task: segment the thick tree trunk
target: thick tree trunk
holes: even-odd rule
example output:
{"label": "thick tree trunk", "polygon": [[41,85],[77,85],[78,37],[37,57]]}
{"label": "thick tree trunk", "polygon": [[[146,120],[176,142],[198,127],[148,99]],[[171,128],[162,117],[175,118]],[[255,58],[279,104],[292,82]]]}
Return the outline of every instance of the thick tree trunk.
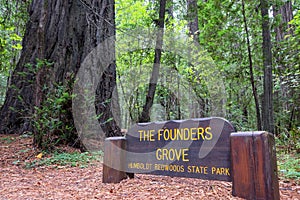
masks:
{"label": "thick tree trunk", "polygon": [[263,121],[263,129],[271,133],[274,133],[274,129],[273,108],[273,89],[272,68],[272,53],[271,48],[272,50],[271,37],[269,23],[269,18],[268,14],[269,4],[267,0],[260,0],[261,4],[262,26],[262,34],[263,42],[262,47],[263,51],[263,55],[264,77],[264,88],[263,105],[262,103],[263,111],[262,119]]}
{"label": "thick tree trunk", "polygon": [[[25,35],[23,41],[23,48],[20,59],[12,76],[12,83],[7,93],[5,102],[0,113],[0,133],[16,133],[20,134],[28,131],[32,131],[31,118],[34,112],[34,106],[39,106],[43,99],[41,88],[46,84],[48,90],[52,90],[55,83],[63,83],[65,86],[70,81],[70,77],[75,76],[79,69],[81,64],[88,54],[100,43],[107,38],[115,35],[114,12],[114,0],[75,0],[71,1],[61,0],[33,0],[29,9],[30,19],[27,24]],[[103,87],[99,87],[97,92],[98,96],[108,98],[111,96],[112,92],[111,84],[115,84],[115,65],[113,64],[104,76],[109,76],[109,79],[102,77]],[[43,66],[40,70],[37,65],[37,60],[45,60],[53,64],[46,69]],[[108,112],[107,106],[106,109],[98,109],[99,112]]]}
{"label": "thick tree trunk", "polygon": [[40,44],[44,43],[43,35],[41,32],[43,28],[44,18],[41,17],[44,11],[44,1],[33,1],[29,9],[30,15],[30,19],[28,23],[27,23],[25,35],[23,41],[23,48],[21,57],[12,75],[11,80],[11,84],[6,94],[6,98],[4,104],[1,109],[0,116],[0,133],[22,133],[26,131],[31,131],[30,120],[30,116],[32,116],[34,104],[35,102],[33,98],[34,97],[35,85],[32,83],[35,82],[35,73],[31,69],[36,63],[36,59],[42,59],[43,55],[43,47],[39,47]]}

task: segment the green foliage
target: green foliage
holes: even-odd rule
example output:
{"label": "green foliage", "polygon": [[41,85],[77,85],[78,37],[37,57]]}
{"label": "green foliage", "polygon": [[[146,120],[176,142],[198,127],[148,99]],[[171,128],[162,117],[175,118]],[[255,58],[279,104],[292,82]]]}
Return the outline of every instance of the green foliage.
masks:
{"label": "green foliage", "polygon": [[150,7],[152,3],[150,2],[131,0],[119,0],[116,4],[116,22],[118,29],[124,30],[122,29],[131,30],[140,27],[149,27],[152,23],[151,14],[155,14],[154,10],[151,10]]}
{"label": "green foliage", "polygon": [[[157,90],[154,101],[155,107],[152,114],[157,120],[178,119],[212,115],[209,110],[213,100],[213,93],[221,88],[219,77],[224,77],[225,90],[227,99],[226,109],[227,113],[225,117],[236,125],[238,130],[251,130],[256,129],[256,122],[255,105],[249,79],[249,62],[244,20],[241,1],[223,0],[198,1],[199,39],[200,47],[198,53],[191,53],[193,49],[191,43],[193,38],[188,38],[188,15],[185,1],[168,1],[167,8],[166,24],[160,74]],[[118,81],[122,121],[127,129],[132,122],[136,122],[144,104],[154,58],[155,24],[158,16],[157,10],[159,1],[119,0],[116,4],[116,16],[117,34],[116,49]],[[290,151],[299,149],[300,103],[300,61],[300,20],[299,1],[294,1],[294,19],[289,22],[290,27],[283,41],[276,43],[273,32],[274,93],[275,115],[276,124],[279,135],[278,143],[286,147]],[[66,141],[74,130],[73,123],[64,119],[72,119],[70,107],[73,96],[70,90],[73,81],[49,85],[43,84],[41,102],[36,108],[32,120],[37,144],[45,149],[59,143]],[[6,80],[16,65],[21,47],[21,38],[24,33],[24,26],[28,17],[25,9],[27,5],[20,2],[31,2],[14,0],[10,1],[0,0],[0,106],[3,102],[7,85]],[[255,82],[260,104],[263,98],[263,85],[261,19],[259,3],[245,0],[245,14],[249,32],[250,46],[252,54]],[[52,65],[46,60],[37,60],[36,65],[30,65],[26,66],[30,73],[37,74]],[[271,28],[280,26],[281,15],[272,19]],[[93,95],[86,95],[88,104],[95,102]],[[285,1],[280,0],[273,2],[279,6],[284,5]],[[19,72],[19,76],[28,76],[27,72]],[[101,115],[92,117],[99,119]],[[198,63],[194,67],[191,63]],[[67,125],[61,122],[67,121]]]}
{"label": "green foliage", "polygon": [[[21,41],[22,41],[22,37],[17,33],[16,29],[17,28],[12,25],[4,24],[0,23],[0,62],[0,72],[7,76],[9,75],[9,70],[13,68],[16,64],[16,60],[12,59],[17,56],[19,52],[22,48]],[[4,20],[3,19],[2,20],[0,16],[0,21]]]}
{"label": "green foliage", "polygon": [[25,24],[28,18],[27,7],[31,1],[24,1],[14,0],[8,1],[4,0],[0,0],[0,107],[4,102],[7,85],[7,80],[11,73],[15,67],[18,60],[19,54],[22,47],[21,43],[22,39],[25,29]]}
{"label": "green foliage", "polygon": [[292,129],[288,131],[287,129],[282,129],[279,135],[278,134],[277,143],[278,145],[284,147],[286,152],[290,153],[291,152],[295,151],[300,152],[300,127],[296,128],[292,128]]}
{"label": "green foliage", "polygon": [[87,167],[93,163],[101,161],[103,156],[103,152],[98,152],[90,153],[86,152],[82,153],[77,152],[71,153],[59,153],[57,152],[50,156],[51,157],[46,157],[32,161],[26,163],[26,168],[30,168],[44,166],[49,166],[59,168],[60,166],[71,167],[79,167],[83,168]]}
{"label": "green foliage", "polygon": [[[256,128],[256,116],[254,100],[251,87],[249,72],[249,60],[248,56],[245,29],[243,18],[241,2],[229,1],[202,1],[198,3],[200,42],[202,47],[208,51],[213,59],[217,67],[224,77],[224,82],[226,87],[227,99],[227,109],[226,118],[235,124],[239,130],[252,129]],[[259,13],[255,12],[257,4],[246,2],[246,16],[249,33],[253,64],[254,68],[254,76],[257,82],[255,83],[258,90],[258,96],[262,91],[261,87],[262,85],[261,79],[257,78],[262,76],[262,70],[260,66],[262,65],[261,56],[261,29]]]}
{"label": "green foliage", "polygon": [[294,26],[294,30],[295,36],[296,37],[299,39],[300,35],[300,12],[299,10],[295,16],[294,16],[293,20],[290,21],[290,24]]}
{"label": "green foliage", "polygon": [[7,86],[6,79],[8,78],[0,73],[0,106],[4,103],[6,90],[6,84]]}
{"label": "green foliage", "polygon": [[[290,27],[285,29],[285,35],[284,39],[275,43],[274,53],[275,61],[275,76],[274,80],[275,84],[274,91],[275,89],[275,94],[279,94],[276,102],[275,103],[276,107],[275,108],[276,122],[278,125],[279,133],[284,135],[282,137],[284,143],[285,141],[285,136],[289,138],[291,134],[285,134],[288,132],[294,132],[295,128],[300,126],[299,118],[300,114],[299,110],[300,106],[299,97],[300,99],[300,91],[299,87],[300,79],[300,66],[299,62],[300,42],[300,10],[289,23]],[[287,27],[287,24],[283,24],[282,27]]]}
{"label": "green foliage", "polygon": [[[8,26],[0,23],[0,78],[1,76],[0,85],[0,106],[3,104],[5,96],[7,85],[6,81],[10,74],[11,70],[15,67],[16,63],[16,59],[14,59],[22,48],[21,43],[22,38],[15,33],[15,28],[12,26]],[[2,21],[1,17],[0,16],[0,21]]]}
{"label": "green foliage", "polygon": [[[43,149],[51,149],[58,144],[63,143],[67,143],[75,140],[74,135],[74,126],[72,118],[72,99],[75,95],[72,95],[72,90],[74,81],[72,75],[66,82],[65,84],[61,83],[53,83],[47,81],[41,80],[42,82],[37,83],[37,99],[40,103],[37,104],[34,109],[34,113],[32,117],[32,122],[35,144],[39,147]],[[36,67],[28,66],[29,69],[42,79],[48,80],[47,77],[49,74],[50,66],[53,64],[45,60],[37,60]]]}
{"label": "green foliage", "polygon": [[300,181],[300,154],[295,152],[288,154],[283,153],[285,152],[279,152],[277,155],[278,167],[279,171],[279,175],[283,177],[284,178],[290,179],[290,178],[295,180]]}
{"label": "green foliage", "polygon": [[[205,114],[200,116],[210,116],[209,108],[212,98],[211,92],[212,88],[218,88],[220,83],[216,78],[209,81],[215,81],[215,85],[209,87],[207,79],[210,76],[215,77],[215,71],[209,71],[206,63],[214,63],[225,83],[227,97],[226,118],[235,124],[238,130],[251,130],[256,129],[256,107],[250,82],[248,48],[246,40],[245,22],[243,20],[242,3],[230,0],[220,1],[207,0],[209,1],[198,1],[198,11],[200,47],[205,53],[188,56],[190,60],[183,58],[166,51],[162,52],[162,65],[173,68],[179,73],[173,74],[170,69],[162,69],[158,90],[153,103],[158,105],[159,109],[155,108],[156,112],[170,117],[156,117],[158,119],[178,118],[178,114],[162,106],[162,102],[167,103],[166,99],[175,94],[187,95],[190,99],[185,99],[180,95],[179,110],[187,115],[180,115],[181,118],[193,116],[188,114],[193,109],[203,109],[198,107],[191,109],[191,105],[197,105],[200,101],[205,102]],[[136,120],[144,104],[148,80],[153,59],[153,49],[148,48],[149,44],[143,40],[143,33],[138,35],[136,29],[152,30],[157,13],[157,3],[150,4],[136,0],[123,0],[117,3],[117,22],[118,26],[117,49],[122,53],[117,55],[117,63],[119,79],[118,84],[122,86],[119,90],[125,97],[130,96],[129,100],[121,99],[124,110],[128,110],[129,114],[126,119]],[[274,53],[274,94],[279,96],[274,97],[275,118],[277,127],[277,133],[287,132],[292,132],[293,127],[299,127],[299,100],[300,96],[299,85],[300,80],[299,63],[300,32],[299,27],[299,2],[293,2],[293,12],[297,13],[290,23],[292,32],[277,46],[274,41],[275,36],[273,31]],[[252,53],[253,70],[260,110],[263,97],[263,74],[261,22],[259,3],[244,1],[246,22],[248,27],[251,53]],[[187,37],[187,17],[186,2],[182,1],[169,2],[167,7],[169,14],[166,18],[166,24],[164,42],[164,48],[171,46],[175,50],[186,55],[186,51],[192,51],[184,47],[191,41],[184,41],[181,46],[176,46],[181,36]],[[271,18],[272,28],[279,26],[281,16],[279,15],[275,18]],[[188,62],[195,60],[194,55],[199,62],[199,66],[190,66]],[[283,6],[286,1],[276,1],[274,6]],[[285,96],[280,93],[285,88],[290,95]],[[276,57],[282,57],[282,62],[277,64]],[[280,66],[286,66],[284,71],[279,71]],[[121,51],[127,48],[131,50],[125,53]],[[130,33],[122,33],[130,28]],[[140,50],[140,45],[147,48]],[[199,101],[195,104],[192,99]],[[174,88],[179,83],[180,87]],[[179,81],[174,77],[180,77]],[[288,138],[292,137],[289,133]]]}
{"label": "green foliage", "polygon": [[35,134],[36,142],[39,147],[43,149],[51,149],[56,145],[60,143],[66,143],[71,139],[74,128],[73,124],[70,122],[68,125],[68,120],[72,119],[70,115],[71,103],[73,96],[70,92],[68,88],[61,84],[57,84],[52,90],[54,91],[49,91],[45,88],[46,93],[45,98],[39,107],[35,107],[35,113],[32,120]]}

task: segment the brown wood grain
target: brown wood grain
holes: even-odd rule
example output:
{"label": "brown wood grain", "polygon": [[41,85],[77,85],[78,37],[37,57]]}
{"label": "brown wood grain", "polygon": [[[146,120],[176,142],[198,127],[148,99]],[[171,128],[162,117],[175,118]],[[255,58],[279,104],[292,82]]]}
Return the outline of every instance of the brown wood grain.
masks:
{"label": "brown wood grain", "polygon": [[233,195],[247,199],[260,199],[275,200],[279,199],[279,194],[277,170],[275,150],[274,142],[274,138],[272,134],[265,132],[261,131],[259,132],[245,132],[233,133],[231,136],[231,147],[232,169],[233,191]]}
{"label": "brown wood grain", "polygon": [[126,148],[126,138],[122,137],[113,137],[105,139],[104,148],[105,155],[104,153],[103,168],[103,178],[102,182],[105,183],[118,183],[122,180],[127,178],[127,176],[124,168],[125,160],[125,153],[124,149]]}

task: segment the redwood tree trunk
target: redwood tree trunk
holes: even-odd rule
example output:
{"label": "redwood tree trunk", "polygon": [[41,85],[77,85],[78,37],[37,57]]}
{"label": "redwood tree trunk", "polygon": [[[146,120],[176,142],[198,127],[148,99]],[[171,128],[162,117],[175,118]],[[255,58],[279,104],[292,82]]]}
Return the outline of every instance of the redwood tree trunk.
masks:
{"label": "redwood tree trunk", "polygon": [[[275,112],[282,113],[285,111],[292,111],[290,116],[292,117],[294,108],[294,104],[288,101],[293,98],[293,93],[294,89],[289,87],[288,84],[284,84],[285,80],[284,76],[285,72],[289,67],[284,61],[285,55],[280,52],[285,51],[281,47],[281,42],[288,41],[288,38],[285,38],[286,35],[292,35],[293,33],[292,29],[290,29],[291,25],[289,23],[293,18],[293,8],[292,1],[287,1],[283,3],[282,2],[278,5],[273,5],[273,17],[278,17],[279,16],[281,20],[278,26],[275,27],[276,39],[275,51],[276,67],[280,83],[280,89],[279,93],[276,92],[274,97],[278,106],[275,106]],[[293,123],[289,118],[285,121],[283,117],[276,118],[276,124],[285,125]],[[280,134],[280,130],[275,128],[276,134]],[[292,127],[287,126],[289,130]]]}
{"label": "redwood tree trunk", "polygon": [[276,28],[275,26],[276,40],[277,42],[282,41],[287,34],[292,34],[292,30],[290,29],[291,25],[287,23],[290,22],[293,18],[293,8],[292,1],[287,1],[282,4],[284,5],[278,6],[273,6],[273,16],[275,17],[278,15],[280,15],[281,19],[280,23]]}
{"label": "redwood tree trunk", "polygon": [[[34,112],[34,106],[39,106],[43,98],[41,87],[46,84],[49,91],[53,88],[54,83],[61,83],[66,84],[70,80],[70,76],[75,76],[78,71],[81,64],[87,55],[100,43],[106,38],[115,35],[114,10],[114,0],[86,0],[88,1],[76,0],[71,1],[63,0],[33,0],[30,6],[29,11],[30,19],[27,24],[25,35],[23,39],[23,48],[20,59],[12,76],[12,82],[7,92],[5,102],[0,112],[0,133],[12,133],[21,134],[28,131],[32,131],[31,117]],[[108,84],[102,83],[105,86],[98,90],[99,96],[105,96],[105,98],[109,98],[112,92],[110,84],[115,84],[115,66],[114,63],[106,74],[111,79],[102,78],[102,82],[109,82]],[[45,70],[39,70],[37,67],[37,60],[46,60],[53,64]],[[108,112],[107,106],[106,109],[98,112]],[[114,124],[109,125],[114,126]]]}
{"label": "redwood tree trunk", "polygon": [[263,55],[264,77],[264,88],[263,105],[262,103],[263,110],[262,114],[263,128],[266,132],[267,131],[271,133],[274,133],[274,129],[273,108],[273,89],[272,68],[272,53],[271,34],[270,32],[268,11],[269,7],[269,1],[265,0],[261,0],[261,4],[262,26],[262,34],[263,42],[262,47],[263,51]]}

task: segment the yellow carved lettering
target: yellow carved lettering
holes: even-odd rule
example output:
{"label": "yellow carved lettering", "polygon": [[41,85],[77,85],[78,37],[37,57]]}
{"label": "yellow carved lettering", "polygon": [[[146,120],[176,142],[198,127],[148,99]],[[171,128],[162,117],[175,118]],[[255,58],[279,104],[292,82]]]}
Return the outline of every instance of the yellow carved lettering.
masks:
{"label": "yellow carved lettering", "polygon": [[212,167],[211,169],[211,173],[217,175],[225,175],[230,176],[229,169],[229,168],[216,167]]}
{"label": "yellow carved lettering", "polygon": [[174,148],[166,149],[160,149],[160,148],[156,150],[156,159],[159,160],[170,160],[172,161],[177,160],[177,161],[181,160],[185,162],[187,162],[190,160],[186,157],[188,157],[188,148],[180,149],[172,149]]}
{"label": "yellow carved lettering", "polygon": [[207,140],[211,140],[213,137],[212,133],[209,131],[211,131],[211,127],[206,127],[205,132],[206,133],[205,138]]}
{"label": "yellow carved lettering", "polygon": [[198,139],[202,138],[200,139],[204,140],[204,128],[203,127],[199,127],[198,130]]}

